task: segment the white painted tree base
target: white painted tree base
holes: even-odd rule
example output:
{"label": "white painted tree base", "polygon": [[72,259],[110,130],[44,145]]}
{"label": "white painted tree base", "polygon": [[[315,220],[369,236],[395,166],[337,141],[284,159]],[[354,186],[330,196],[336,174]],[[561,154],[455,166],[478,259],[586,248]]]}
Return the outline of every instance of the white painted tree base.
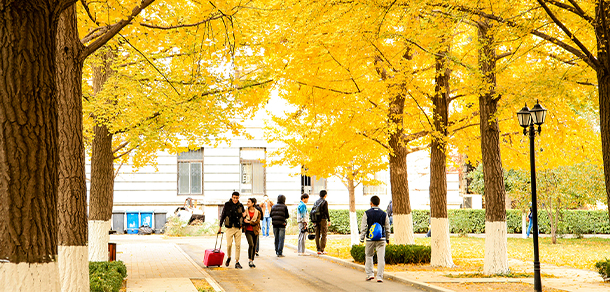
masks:
{"label": "white painted tree base", "polygon": [[359,238],[358,225],[356,212],[351,212],[349,213],[350,217],[350,231],[351,235],[350,237],[351,241],[351,245],[358,245],[359,243]]}
{"label": "white painted tree base", "polygon": [[88,291],[90,286],[89,279],[88,246],[58,246],[58,260],[60,283],[62,292],[69,292]]}
{"label": "white painted tree base", "polygon": [[447,218],[431,218],[431,266],[436,267],[453,267],[455,266],[452,260],[451,248],[449,232],[449,226]]}
{"label": "white painted tree base", "polygon": [[103,262],[108,261],[108,253],[109,231],[111,227],[110,220],[106,221],[90,220],[88,223],[88,251],[89,261],[99,262]]}
{"label": "white painted tree base", "polygon": [[411,213],[407,214],[394,214],[393,217],[394,233],[394,237],[393,244],[407,244],[411,245],[415,244],[413,226],[412,214]]}
{"label": "white painted tree base", "polygon": [[48,263],[0,263],[0,292],[6,292],[21,291],[25,292],[36,291],[57,292],[61,291],[60,289],[58,263],[56,262],[52,262]]}
{"label": "white painted tree base", "polygon": [[507,228],[506,221],[492,222],[486,221],[485,226],[485,246],[484,269],[484,274],[488,275],[509,273],[509,269],[507,257]]}

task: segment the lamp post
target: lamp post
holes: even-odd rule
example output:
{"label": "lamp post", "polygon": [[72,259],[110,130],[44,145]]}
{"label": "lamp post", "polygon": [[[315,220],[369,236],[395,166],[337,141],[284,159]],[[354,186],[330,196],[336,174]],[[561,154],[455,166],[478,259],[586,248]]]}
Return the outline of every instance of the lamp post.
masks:
{"label": "lamp post", "polygon": [[[540,271],[538,235],[537,204],[536,184],[535,163],[535,152],[534,141],[536,132],[541,133],[541,126],[544,122],[546,115],[546,110],[538,103],[531,109],[528,108],[526,104],[517,114],[519,123],[524,129],[524,135],[529,134],[530,146],[531,183],[532,209],[533,238],[534,252],[534,287],[535,291],[541,292],[542,290]],[[534,127],[534,124],[538,126],[537,131]]]}

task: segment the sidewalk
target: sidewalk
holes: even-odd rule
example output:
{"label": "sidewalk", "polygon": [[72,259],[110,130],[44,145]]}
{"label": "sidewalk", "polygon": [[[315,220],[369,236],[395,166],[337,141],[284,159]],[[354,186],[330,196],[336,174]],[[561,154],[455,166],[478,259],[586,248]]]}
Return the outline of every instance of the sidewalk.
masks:
{"label": "sidewalk", "polygon": [[213,287],[216,283],[216,291],[222,291],[214,280],[173,242],[163,242],[162,236],[154,236],[121,235],[119,236],[111,236],[111,242],[117,242],[117,259],[123,261],[127,268],[128,273],[127,280],[127,291],[166,292],[174,291],[197,292],[193,284],[190,279],[206,279]]}

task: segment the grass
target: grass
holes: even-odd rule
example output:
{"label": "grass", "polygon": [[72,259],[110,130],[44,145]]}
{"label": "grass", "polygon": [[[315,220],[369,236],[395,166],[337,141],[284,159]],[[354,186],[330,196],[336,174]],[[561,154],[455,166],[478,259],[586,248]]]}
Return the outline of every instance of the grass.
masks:
{"label": "grass", "polygon": [[[597,261],[610,257],[610,239],[594,238],[575,239],[557,238],[557,244],[552,244],[550,238],[539,238],[540,261],[543,263],[596,271],[594,266]],[[445,271],[475,270],[482,269],[485,245],[485,238],[459,237],[450,237],[453,260],[458,267],[453,269],[441,269]],[[532,239],[508,238],[507,245],[508,257],[531,263],[533,257],[533,248]],[[344,259],[350,259],[350,238],[328,239],[326,251],[329,255]],[[414,243],[422,245],[430,245],[430,238],[416,238]],[[315,242],[307,239],[306,249],[315,250]],[[400,264],[395,267],[387,267],[388,270],[395,269],[401,271]],[[296,246],[297,241],[293,239],[286,241]],[[421,270],[431,270],[431,267],[421,266]],[[409,265],[409,270],[417,270],[413,265]]]}
{"label": "grass", "polygon": [[[467,273],[451,274],[447,274],[443,276],[450,278],[497,278],[495,277],[504,278],[533,278],[535,274],[531,273],[514,273],[512,272],[504,274],[500,274],[488,275],[478,272],[474,273]],[[547,274],[542,273],[540,277],[547,278],[555,278],[555,276]]]}
{"label": "grass", "polygon": [[197,290],[199,292],[213,292],[215,291],[212,286],[210,286],[208,282],[206,280],[200,279],[191,279],[191,281]]}

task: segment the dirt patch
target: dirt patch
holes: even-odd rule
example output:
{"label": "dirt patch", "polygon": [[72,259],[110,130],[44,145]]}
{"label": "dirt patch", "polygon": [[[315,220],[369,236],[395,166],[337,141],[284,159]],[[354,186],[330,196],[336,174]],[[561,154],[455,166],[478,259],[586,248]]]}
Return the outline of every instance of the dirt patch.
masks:
{"label": "dirt patch", "polygon": [[[435,286],[439,286],[450,289],[457,292],[485,291],[516,292],[530,292],[534,290],[533,284],[523,283],[434,283]],[[542,291],[549,292],[566,292],[565,290],[561,290],[552,288],[543,287]]]}
{"label": "dirt patch", "polygon": [[191,279],[192,282],[198,292],[213,292],[215,291],[211,285],[205,280],[201,279]]}

